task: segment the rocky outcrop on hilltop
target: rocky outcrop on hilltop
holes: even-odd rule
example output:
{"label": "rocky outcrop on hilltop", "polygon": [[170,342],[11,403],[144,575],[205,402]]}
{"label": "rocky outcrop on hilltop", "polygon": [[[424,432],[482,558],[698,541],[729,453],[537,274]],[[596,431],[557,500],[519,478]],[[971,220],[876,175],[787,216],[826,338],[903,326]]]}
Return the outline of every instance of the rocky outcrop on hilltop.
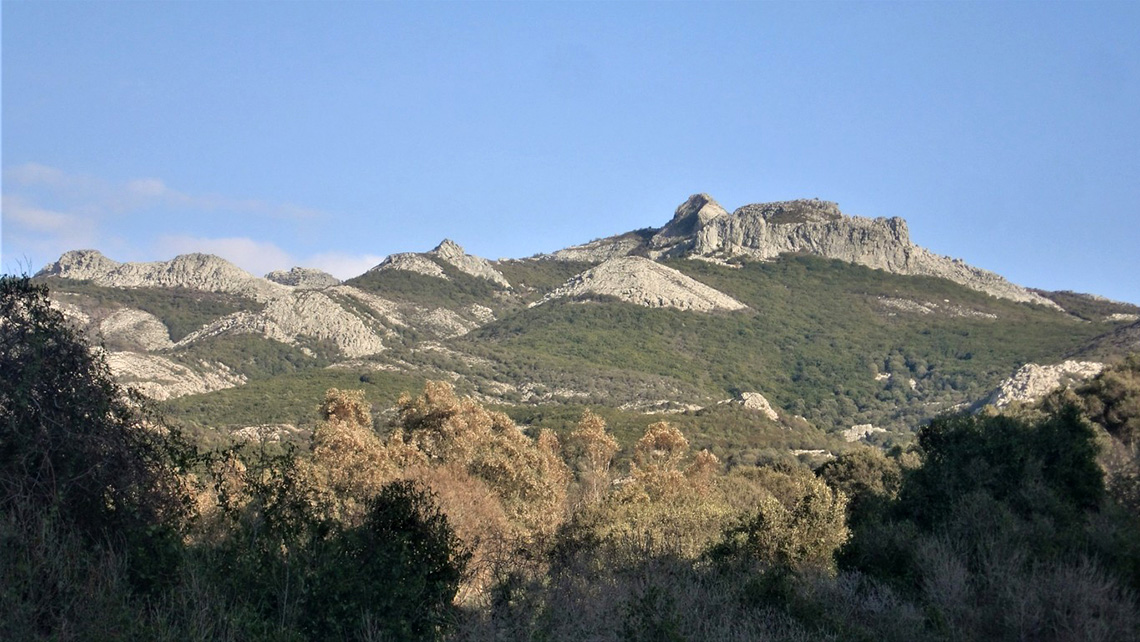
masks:
{"label": "rocky outcrop on hilltop", "polygon": [[443,279],[450,280],[440,263],[449,265],[462,272],[474,277],[488,280],[505,289],[510,289],[511,285],[504,275],[494,268],[486,259],[466,253],[462,247],[449,239],[444,239],[437,247],[426,253],[401,253],[391,255],[371,270],[403,270]]}
{"label": "rocky outcrop on hilltop", "polygon": [[445,239],[428,254],[437,258],[451,265],[460,271],[472,276],[488,280],[504,288],[510,288],[512,284],[485,259],[466,253],[462,247],[449,239]]}
{"label": "rocky outcrop on hilltop", "polygon": [[422,254],[416,253],[401,253],[391,255],[372,270],[400,270],[412,272],[443,279],[451,280],[439,265]]}
{"label": "rocky outcrop on hilltop", "polygon": [[1040,399],[1057,388],[1092,378],[1099,374],[1105,367],[1104,363],[1069,360],[1058,364],[1043,366],[1031,363],[1023,366],[1009,378],[1002,382],[983,403],[1001,408],[1015,402],[1032,402]]}
{"label": "rocky outcrop on hilltop", "polygon": [[769,402],[761,393],[755,392],[741,392],[739,402],[744,408],[757,411],[763,414],[769,419],[776,422],[779,418],[777,413],[771,406]]}
{"label": "rocky outcrop on hilltop", "polygon": [[897,274],[944,278],[997,297],[1059,309],[1058,305],[1049,299],[1006,280],[997,274],[971,266],[958,259],[937,255],[911,242],[906,222],[900,218],[864,218],[844,215],[835,202],[807,199],[747,205],[730,214],[707,194],[696,194],[680,205],[668,223],[648,237],[628,234],[596,241],[541,257],[562,260],[606,260],[621,255],[645,254],[651,258],[681,257],[715,259],[742,257],[763,260],[772,259],[786,253],[805,253],[845,261]]}
{"label": "rocky outcrop on hilltop", "polygon": [[265,279],[280,284],[305,289],[320,289],[338,285],[340,280],[328,273],[314,268],[294,267],[288,271],[282,270],[273,271],[265,275]]}
{"label": "rocky outcrop on hilltop", "polygon": [[685,275],[678,271],[642,257],[622,257],[609,260],[574,277],[550,293],[536,305],[553,299],[591,295],[612,296],[624,301],[648,307],[665,307],[702,312],[742,310],[747,306],[733,298]]}
{"label": "rocky outcrop on hilltop", "polygon": [[[906,222],[900,218],[875,218],[849,217],[842,214],[835,203],[812,199],[744,206],[731,214],[717,214],[696,220],[690,253],[705,256],[745,256],[761,259],[774,258],[784,253],[807,253],[845,261],[897,274],[928,276],[944,278],[997,297],[1058,308],[1054,302],[1006,280],[997,274],[970,266],[959,260],[937,255],[911,242]],[[693,207],[691,199],[677,211]],[[701,208],[707,210],[712,205],[706,204]]]}
{"label": "rocky outcrop on hilltop", "polygon": [[254,276],[229,262],[216,256],[198,253],[181,255],[169,261],[142,263],[121,263],[111,260],[93,249],[66,252],[55,262],[42,269],[36,276],[52,276],[76,280],[89,281],[101,286],[127,288],[179,288],[239,294],[262,302],[289,293],[290,287]]}

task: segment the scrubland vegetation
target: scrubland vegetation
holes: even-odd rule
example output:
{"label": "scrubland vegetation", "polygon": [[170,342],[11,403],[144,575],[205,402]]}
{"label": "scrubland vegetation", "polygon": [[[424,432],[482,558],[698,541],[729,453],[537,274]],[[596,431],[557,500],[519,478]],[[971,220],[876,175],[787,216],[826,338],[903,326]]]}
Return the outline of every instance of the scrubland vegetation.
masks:
{"label": "scrubland vegetation", "polygon": [[1128,640],[1140,638],[1137,592],[1140,588],[1140,357],[1131,358],[1082,387],[1003,414],[940,417],[920,429],[913,448],[853,448],[814,470],[793,460],[729,461],[691,443],[689,434],[715,432],[716,413],[649,423],[623,445],[601,414],[585,410],[563,431],[520,429],[512,418],[435,381],[408,392],[379,422],[361,391],[338,388],[313,393],[319,420],[306,447],[290,450],[252,444],[207,450],[189,443],[113,382],[107,369],[48,305],[45,291],[23,279],[3,278],[0,292],[0,639],[294,640],[515,639],[574,640]]}

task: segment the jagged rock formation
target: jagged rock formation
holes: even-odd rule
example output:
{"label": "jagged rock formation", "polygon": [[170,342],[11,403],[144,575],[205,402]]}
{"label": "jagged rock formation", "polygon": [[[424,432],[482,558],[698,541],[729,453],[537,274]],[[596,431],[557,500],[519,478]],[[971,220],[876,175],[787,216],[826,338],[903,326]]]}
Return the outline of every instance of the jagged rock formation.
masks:
{"label": "jagged rock formation", "polygon": [[131,308],[120,308],[103,320],[99,325],[99,330],[107,344],[128,345],[143,351],[151,351],[167,349],[174,345],[170,338],[168,329],[164,323],[154,315],[144,311]]}
{"label": "jagged rock formation", "polygon": [[1069,360],[1058,364],[1046,366],[1031,363],[1023,366],[1008,379],[1002,382],[983,403],[1001,408],[1015,402],[1033,402],[1043,397],[1057,388],[1095,377],[1104,369],[1105,365],[1099,362],[1077,361]]}
{"label": "jagged rock formation", "polygon": [[121,351],[107,353],[108,364],[119,381],[137,389],[145,395],[157,400],[164,400],[176,397],[207,392],[239,386],[246,382],[246,376],[233,372],[222,363],[199,362],[196,370],[160,355]]}
{"label": "jagged rock formation", "polygon": [[834,202],[810,199],[746,205],[729,214],[708,194],[696,194],[678,207],[673,218],[646,241],[634,243],[629,235],[600,240],[574,249],[576,254],[556,253],[544,257],[564,260],[595,255],[646,253],[650,258],[681,257],[773,259],[784,253],[806,253],[849,262],[898,274],[928,276],[944,278],[997,297],[1060,309],[1056,303],[1027,289],[1009,282],[997,274],[967,265],[960,260],[937,255],[911,242],[906,223],[902,218],[866,218],[845,216]]}
{"label": "jagged rock formation", "polygon": [[744,408],[759,411],[772,421],[778,421],[778,414],[771,406],[767,399],[761,393],[755,392],[742,392],[740,395],[740,403]]}
{"label": "jagged rock formation", "polygon": [[371,270],[403,270],[443,279],[451,280],[438,261],[445,263],[464,273],[474,277],[488,280],[506,289],[511,289],[511,283],[485,259],[467,254],[461,246],[449,239],[444,239],[437,247],[426,253],[401,253],[391,255]]}
{"label": "jagged rock formation", "polygon": [[243,427],[232,432],[232,437],[239,441],[258,443],[275,443],[300,437],[305,431],[292,424],[263,424],[259,425]]}
{"label": "jagged rock formation", "polygon": [[574,277],[550,293],[536,305],[555,299],[588,295],[612,296],[624,301],[648,307],[668,307],[699,312],[730,311],[743,309],[747,307],[735,299],[687,276],[678,271],[642,257],[622,257],[609,260]]}
{"label": "jagged rock formation", "polygon": [[305,289],[321,289],[338,285],[341,281],[330,274],[315,268],[294,267],[287,271],[282,270],[272,271],[264,276],[267,280],[284,285]]}
{"label": "jagged rock formation", "polygon": [[238,294],[262,301],[287,294],[289,287],[253,276],[229,262],[216,256],[198,253],[181,255],[169,261],[144,263],[120,263],[109,259],[94,249],[65,252],[57,261],[43,268],[37,275],[89,281],[102,286],[128,288],[148,287],[153,288],[176,287],[198,290]]}
{"label": "jagged rock formation", "polygon": [[504,288],[510,288],[511,285],[503,275],[492,267],[488,260],[475,256],[467,254],[462,247],[449,239],[445,239],[428,254],[437,258],[453,266],[460,271],[475,277],[488,280]]}

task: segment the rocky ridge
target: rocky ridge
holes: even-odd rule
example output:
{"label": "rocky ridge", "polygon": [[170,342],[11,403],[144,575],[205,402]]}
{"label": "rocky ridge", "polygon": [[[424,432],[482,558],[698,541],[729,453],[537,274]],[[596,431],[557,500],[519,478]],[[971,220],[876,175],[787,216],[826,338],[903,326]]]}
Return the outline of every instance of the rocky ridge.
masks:
{"label": "rocky ridge", "polygon": [[280,284],[305,289],[320,289],[338,285],[341,281],[330,274],[315,268],[294,267],[288,271],[282,270],[273,271],[265,275],[265,279]]}
{"label": "rocky ridge", "polygon": [[589,295],[612,296],[626,302],[653,308],[666,307],[699,312],[730,311],[745,309],[747,306],[731,297],[675,270],[643,257],[621,257],[606,261],[574,277],[533,305],[537,305],[556,299]]}
{"label": "rocky ridge", "polygon": [[844,215],[836,203],[814,199],[805,199],[743,206],[730,214],[707,194],[695,194],[680,205],[669,222],[641,244],[632,244],[626,235],[599,240],[577,248],[575,254],[555,253],[541,258],[565,260],[571,257],[611,256],[623,251],[627,254],[643,253],[651,258],[684,257],[773,259],[784,253],[805,253],[849,262],[898,274],[944,278],[997,297],[1060,309],[1056,303],[1025,288],[1009,282],[997,274],[970,266],[958,259],[937,255],[911,242],[906,222],[900,218],[864,218]]}
{"label": "rocky ridge", "polygon": [[510,289],[511,285],[504,275],[493,267],[489,261],[480,257],[468,254],[460,245],[449,239],[444,239],[437,247],[426,253],[400,253],[391,255],[371,270],[401,270],[413,272],[446,280],[451,280],[437,261],[443,262],[468,275],[490,281],[505,289]]}
{"label": "rocky ridge", "polygon": [[111,260],[95,250],[68,251],[57,261],[43,268],[36,276],[50,276],[90,282],[100,286],[126,288],[180,288],[237,294],[263,302],[288,293],[290,287],[254,276],[218,256],[197,253],[180,255],[169,261],[138,263],[121,263]]}

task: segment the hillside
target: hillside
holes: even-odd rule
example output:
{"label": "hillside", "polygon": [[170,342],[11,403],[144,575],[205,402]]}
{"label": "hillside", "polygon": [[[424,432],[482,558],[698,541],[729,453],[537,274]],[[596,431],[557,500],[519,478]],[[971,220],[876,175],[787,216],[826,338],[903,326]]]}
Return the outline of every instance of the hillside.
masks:
{"label": "hillside", "polygon": [[[834,448],[846,430],[881,443],[906,443],[917,426],[942,412],[976,405],[1027,363],[1049,366],[1069,358],[1108,363],[1135,349],[1137,307],[1082,294],[1030,290],[960,261],[938,256],[910,242],[905,220],[846,217],[833,202],[806,200],[750,205],[729,213],[704,194],[686,199],[663,227],[634,231],[526,259],[487,261],[447,239],[428,252],[394,254],[368,272],[342,283],[316,270],[297,268],[258,278],[217,257],[190,254],[159,263],[118,263],[93,251],[69,252],[36,276],[51,286],[55,304],[108,351],[119,378],[164,401],[168,415],[206,437],[260,424],[311,426],[316,419],[313,400],[326,387],[360,387],[380,410],[392,406],[400,392],[442,378],[527,425],[567,430],[583,407],[606,413],[619,436],[636,434],[652,416],[719,418],[694,439],[725,454],[740,448]],[[770,402],[776,418],[757,410],[726,411],[728,402],[754,396]]]}

